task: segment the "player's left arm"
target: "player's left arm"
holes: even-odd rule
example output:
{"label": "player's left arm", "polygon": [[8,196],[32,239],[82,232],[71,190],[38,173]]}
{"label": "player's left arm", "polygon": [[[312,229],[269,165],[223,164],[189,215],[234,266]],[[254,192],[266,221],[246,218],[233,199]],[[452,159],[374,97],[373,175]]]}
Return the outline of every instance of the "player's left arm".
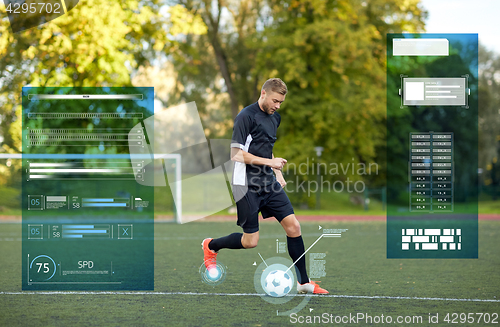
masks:
{"label": "player's left arm", "polygon": [[[273,170],[275,174],[277,180],[284,189],[287,183],[284,178],[281,169],[274,169],[273,167]],[[281,122],[281,117],[278,113],[277,117],[278,119],[277,126],[278,128]],[[274,160],[274,153],[272,153],[272,157]]]}
{"label": "player's left arm", "polygon": [[[285,187],[287,183],[284,178],[281,170],[279,169],[274,169],[273,167],[273,170],[275,174],[277,180],[283,188]],[[272,154],[272,158],[274,159],[274,154]]]}

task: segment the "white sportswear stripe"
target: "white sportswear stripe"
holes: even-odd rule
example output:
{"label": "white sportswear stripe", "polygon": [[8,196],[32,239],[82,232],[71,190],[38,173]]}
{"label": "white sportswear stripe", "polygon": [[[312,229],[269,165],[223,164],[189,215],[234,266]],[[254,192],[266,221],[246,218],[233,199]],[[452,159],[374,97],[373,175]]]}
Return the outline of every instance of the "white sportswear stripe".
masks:
{"label": "white sportswear stripe", "polygon": [[[238,185],[245,186],[247,185],[246,180],[246,164],[241,162],[235,162],[234,166],[233,175],[233,185]],[[236,147],[241,149],[246,152],[248,152],[249,147],[253,139],[252,138],[250,134],[249,134],[246,139],[245,145],[242,145],[238,143],[233,143],[232,142],[231,147]]]}

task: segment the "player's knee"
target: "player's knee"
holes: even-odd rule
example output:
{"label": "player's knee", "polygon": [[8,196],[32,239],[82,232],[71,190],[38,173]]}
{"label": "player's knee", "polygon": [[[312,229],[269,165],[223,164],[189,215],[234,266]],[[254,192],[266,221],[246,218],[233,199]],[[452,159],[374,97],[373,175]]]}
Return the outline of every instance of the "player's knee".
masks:
{"label": "player's knee", "polygon": [[243,244],[244,247],[248,249],[249,248],[254,248],[258,245],[258,241],[251,240],[253,241],[250,241],[245,244]]}
{"label": "player's knee", "polygon": [[244,248],[248,249],[249,248],[255,248],[258,244],[258,238],[251,238],[253,239],[246,240],[242,240],[242,244]]}
{"label": "player's knee", "polygon": [[289,237],[297,237],[301,235],[301,229],[300,225],[298,221],[295,221],[294,223],[288,226],[286,232]]}

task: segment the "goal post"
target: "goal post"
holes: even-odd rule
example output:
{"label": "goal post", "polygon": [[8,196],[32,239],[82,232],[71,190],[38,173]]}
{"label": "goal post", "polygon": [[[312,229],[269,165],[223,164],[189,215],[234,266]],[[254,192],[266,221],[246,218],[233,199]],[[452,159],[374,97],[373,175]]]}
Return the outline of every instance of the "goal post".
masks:
{"label": "goal post", "polygon": [[[154,160],[161,160],[163,170],[165,174],[166,187],[169,187],[172,193],[173,201],[173,209],[175,217],[175,222],[180,224],[182,221],[182,169],[181,154],[154,154]],[[171,172],[175,177],[175,181],[169,183],[167,176]],[[168,163],[171,161],[175,162],[172,164]]]}

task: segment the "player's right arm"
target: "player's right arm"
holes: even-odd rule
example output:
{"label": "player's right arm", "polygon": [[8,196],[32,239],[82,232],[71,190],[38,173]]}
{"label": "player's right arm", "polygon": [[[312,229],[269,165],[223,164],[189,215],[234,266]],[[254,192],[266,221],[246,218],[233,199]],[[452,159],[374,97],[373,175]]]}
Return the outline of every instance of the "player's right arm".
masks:
{"label": "player's right arm", "polygon": [[256,156],[236,147],[231,147],[231,160],[247,164],[258,165],[265,165],[275,169],[281,170],[287,161],[286,159],[273,157],[272,159],[264,158]]}
{"label": "player's right arm", "polygon": [[234,123],[232,140],[231,145],[231,160],[247,164],[258,165],[263,165],[271,167],[271,168],[281,170],[286,162],[286,160],[282,158],[274,158],[274,156],[270,159],[257,156],[252,154],[247,151],[251,140],[250,132],[255,123],[254,123],[249,115],[243,114],[239,114],[236,118]]}

